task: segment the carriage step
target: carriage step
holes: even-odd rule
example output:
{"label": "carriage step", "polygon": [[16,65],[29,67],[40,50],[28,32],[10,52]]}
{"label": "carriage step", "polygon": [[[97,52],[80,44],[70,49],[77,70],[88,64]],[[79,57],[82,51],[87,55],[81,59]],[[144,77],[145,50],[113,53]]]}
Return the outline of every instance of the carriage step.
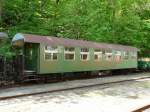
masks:
{"label": "carriage step", "polygon": [[30,74],[26,74],[28,75],[24,75],[23,79],[23,83],[24,82],[37,81],[39,80],[39,77],[36,75]]}

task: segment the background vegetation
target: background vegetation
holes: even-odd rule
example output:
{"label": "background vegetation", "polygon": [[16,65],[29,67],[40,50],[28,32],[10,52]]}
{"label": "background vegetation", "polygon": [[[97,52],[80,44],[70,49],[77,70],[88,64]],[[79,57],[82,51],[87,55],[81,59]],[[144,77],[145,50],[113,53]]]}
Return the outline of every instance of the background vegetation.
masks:
{"label": "background vegetation", "polygon": [[43,35],[50,35],[68,38],[80,39],[111,43],[116,43],[133,46],[137,47],[141,49],[140,55],[145,56],[150,56],[150,0],[0,0],[0,30],[8,33],[11,38],[18,32],[25,33],[29,33]]}

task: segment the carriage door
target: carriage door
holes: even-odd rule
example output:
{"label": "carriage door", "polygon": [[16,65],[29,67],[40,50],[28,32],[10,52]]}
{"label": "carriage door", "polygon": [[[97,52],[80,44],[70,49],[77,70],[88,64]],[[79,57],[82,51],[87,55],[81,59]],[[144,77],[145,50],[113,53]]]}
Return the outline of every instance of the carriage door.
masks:
{"label": "carriage door", "polygon": [[30,43],[26,43],[24,48],[25,62],[25,70],[37,71],[38,63],[38,52],[39,48],[38,50],[38,44]]}

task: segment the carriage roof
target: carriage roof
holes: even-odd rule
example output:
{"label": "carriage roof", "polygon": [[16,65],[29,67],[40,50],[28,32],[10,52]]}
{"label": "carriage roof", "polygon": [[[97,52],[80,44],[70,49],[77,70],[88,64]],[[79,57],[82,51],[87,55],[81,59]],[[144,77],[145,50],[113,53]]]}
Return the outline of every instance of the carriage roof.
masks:
{"label": "carriage roof", "polygon": [[25,43],[27,42],[28,43],[42,43],[46,45],[56,46],[63,45],[61,46],[74,47],[90,48],[101,49],[111,49],[118,50],[133,51],[138,51],[140,50],[135,47],[128,46],[116,44],[112,44],[102,43],[95,42],[83,40],[78,40],[65,38],[57,37],[47,36],[43,36],[28,34],[23,34],[19,33],[15,35],[12,41],[13,44],[18,41],[21,41]]}

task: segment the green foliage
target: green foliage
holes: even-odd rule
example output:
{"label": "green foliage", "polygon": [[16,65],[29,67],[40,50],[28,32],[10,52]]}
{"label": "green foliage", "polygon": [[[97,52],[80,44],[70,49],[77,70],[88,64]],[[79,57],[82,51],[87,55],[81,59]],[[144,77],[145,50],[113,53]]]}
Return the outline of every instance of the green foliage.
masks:
{"label": "green foliage", "polygon": [[2,16],[0,20],[0,29],[3,31],[8,32],[11,37],[15,34],[19,32],[26,33],[30,33],[44,35],[50,35],[69,38],[88,40],[96,41],[101,42],[114,43],[134,46],[140,48],[140,56],[150,56],[150,14],[150,0],[0,0],[1,8],[1,12],[0,10]]}
{"label": "green foliage", "polygon": [[9,41],[4,40],[0,42],[0,55],[2,55],[8,58],[12,58],[12,56],[16,55],[12,52],[11,51],[11,46],[10,41]]}

